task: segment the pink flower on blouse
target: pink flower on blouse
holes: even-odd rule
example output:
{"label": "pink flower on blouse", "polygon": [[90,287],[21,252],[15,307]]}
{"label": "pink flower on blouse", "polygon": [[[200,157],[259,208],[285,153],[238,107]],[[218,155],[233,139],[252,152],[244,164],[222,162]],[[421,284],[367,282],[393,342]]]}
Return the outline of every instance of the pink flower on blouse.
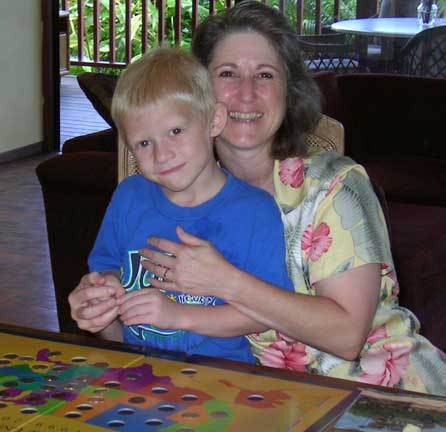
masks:
{"label": "pink flower on blouse", "polygon": [[326,196],[327,196],[332,192],[336,185],[340,182],[341,178],[341,176],[336,176],[330,185],[328,191],[327,190]]}
{"label": "pink flower on blouse", "polygon": [[309,356],[306,351],[306,346],[303,344],[287,337],[278,332],[277,333],[279,340],[273,343],[263,351],[260,359],[261,365],[277,368],[287,369],[299,371],[305,371],[305,367],[309,362]]}
{"label": "pink flower on blouse", "polygon": [[364,354],[360,361],[361,367],[364,372],[359,378],[360,381],[383,386],[393,387],[398,383],[408,370],[409,362],[410,347],[400,343],[389,343],[380,348],[372,348]]}
{"label": "pink flower on blouse", "polygon": [[302,250],[306,252],[307,258],[313,261],[318,261],[323,254],[327,252],[331,245],[333,241],[332,237],[329,236],[330,232],[330,228],[326,223],[322,222],[313,232],[313,225],[309,224],[302,237],[302,242],[301,244]]}
{"label": "pink flower on blouse", "polygon": [[366,343],[372,345],[376,342],[383,339],[387,338],[387,333],[385,325],[375,329],[370,332],[367,338]]}
{"label": "pink flower on blouse", "polygon": [[301,158],[285,159],[279,163],[279,175],[281,180],[283,184],[288,185],[294,188],[299,188],[303,184],[304,178],[304,163]]}

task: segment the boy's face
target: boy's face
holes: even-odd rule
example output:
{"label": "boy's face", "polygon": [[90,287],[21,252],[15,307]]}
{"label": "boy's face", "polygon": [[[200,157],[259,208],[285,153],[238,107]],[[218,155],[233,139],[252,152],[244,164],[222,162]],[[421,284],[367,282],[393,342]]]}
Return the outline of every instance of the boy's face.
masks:
{"label": "boy's face", "polygon": [[213,153],[213,138],[220,133],[226,122],[226,109],[224,105],[217,104],[214,115],[206,118],[186,103],[169,101],[153,105],[143,109],[130,112],[123,124],[126,141],[137,162],[142,174],[148,179],[159,184],[163,189],[164,193],[174,202],[182,204],[189,202],[200,201],[200,197],[212,181],[216,167],[215,159]]}

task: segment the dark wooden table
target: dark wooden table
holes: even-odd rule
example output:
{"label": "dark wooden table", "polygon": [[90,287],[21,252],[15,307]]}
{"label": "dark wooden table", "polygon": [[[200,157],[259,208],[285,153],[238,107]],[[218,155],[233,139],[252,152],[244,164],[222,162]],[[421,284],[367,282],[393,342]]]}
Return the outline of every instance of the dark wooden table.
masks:
{"label": "dark wooden table", "polygon": [[[138,430],[180,432],[207,431],[306,431],[337,430],[330,427],[334,419],[345,411],[357,397],[362,389],[373,389],[378,387],[300,372],[271,368],[212,358],[151,350],[146,348],[70,334],[65,334],[0,324],[0,432],[12,430],[65,432],[111,430],[139,432]],[[394,394],[392,390],[384,391]]]}

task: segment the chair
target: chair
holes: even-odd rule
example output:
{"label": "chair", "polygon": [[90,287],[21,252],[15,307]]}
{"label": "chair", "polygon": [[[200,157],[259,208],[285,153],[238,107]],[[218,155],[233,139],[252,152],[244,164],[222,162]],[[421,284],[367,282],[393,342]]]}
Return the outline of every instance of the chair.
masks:
{"label": "chair", "polygon": [[412,37],[403,48],[400,54],[399,61],[399,72],[403,74],[439,78],[446,78],[446,26],[442,25],[426,29]]}
{"label": "chair", "polygon": [[[314,131],[307,136],[307,141],[310,152],[314,150],[322,149],[329,151],[336,151],[344,155],[344,129],[341,123],[334,119],[323,114],[320,120]],[[136,174],[140,172],[135,159],[125,145],[119,139],[118,146],[118,183],[128,176]]]}
{"label": "chair", "polygon": [[351,40],[347,39],[345,34],[324,34],[320,35],[299,35],[299,41],[305,63],[311,72],[315,72],[329,70],[339,73],[357,72],[361,69],[360,64],[360,57],[357,45]]}

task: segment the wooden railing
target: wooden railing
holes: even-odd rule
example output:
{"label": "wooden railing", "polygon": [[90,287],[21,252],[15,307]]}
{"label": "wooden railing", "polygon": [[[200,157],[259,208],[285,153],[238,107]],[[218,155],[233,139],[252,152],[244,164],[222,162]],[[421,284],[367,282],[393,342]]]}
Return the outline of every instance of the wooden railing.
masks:
{"label": "wooden railing", "polygon": [[[206,0],[206,7],[200,0],[175,0],[173,11],[168,0],[112,0],[106,1],[102,0],[60,0],[60,9],[70,10],[70,26],[71,36],[70,49],[71,65],[110,68],[123,68],[135,57],[156,46],[166,44],[185,45],[189,43],[195,29],[204,13],[213,14],[219,9],[233,6],[234,0]],[[280,11],[290,16],[298,34],[308,33],[321,34],[324,30],[324,21],[328,20],[323,7],[329,4],[332,14],[328,21],[332,22],[361,15],[365,2],[369,10],[376,10],[378,0],[357,0],[352,16],[341,16],[341,11],[346,3],[354,5],[354,0],[275,0]],[[314,5],[312,16],[308,17],[308,4]],[[117,23],[120,23],[121,32],[117,35]],[[188,25],[183,25],[186,16]],[[259,0],[270,4],[268,0]]]}

